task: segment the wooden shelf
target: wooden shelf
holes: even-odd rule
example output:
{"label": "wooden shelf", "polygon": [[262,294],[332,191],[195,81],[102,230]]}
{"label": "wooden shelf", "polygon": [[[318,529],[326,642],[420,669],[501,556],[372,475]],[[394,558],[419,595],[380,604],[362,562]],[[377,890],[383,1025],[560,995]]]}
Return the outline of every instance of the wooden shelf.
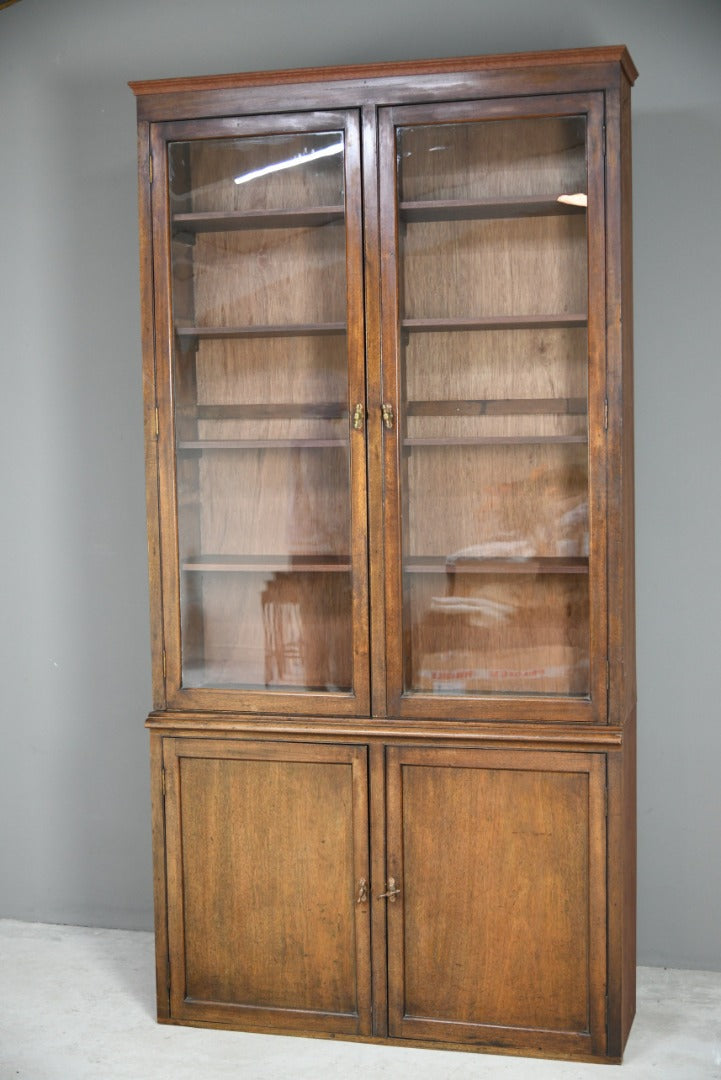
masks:
{"label": "wooden shelf", "polygon": [[269,439],[222,439],[182,440],[177,443],[177,451],[238,450],[307,448],[347,447],[348,439],[331,438],[327,439],[315,438],[293,438]]}
{"label": "wooden shelf", "polygon": [[401,321],[401,329],[406,332],[450,332],[479,330],[520,329],[542,329],[583,327],[587,325],[587,316],[583,314],[534,315],[489,316],[470,318],[406,318]]}
{"label": "wooden shelf", "polygon": [[350,572],[352,568],[350,555],[323,555],[205,555],[186,560],[182,565],[183,571],[192,572],[252,573],[259,572],[269,573],[319,572],[326,573]]}
{"label": "wooden shelf", "polygon": [[329,420],[340,419],[348,415],[348,405],[339,402],[315,403],[256,403],[225,405],[199,405],[191,411],[198,420],[257,420],[278,419]]}
{"label": "wooden shelf", "polygon": [[208,327],[190,326],[176,326],[175,331],[180,338],[205,339],[227,339],[248,338],[316,336],[345,334],[346,324],[342,322],[330,322],[328,323],[286,324],[242,326],[231,327],[225,326]]}
{"label": "wooden shelf", "polygon": [[255,229],[294,228],[319,226],[342,221],[344,217],[344,207],[340,205],[325,205],[325,206],[285,209],[244,211],[222,211],[179,213],[172,215],[172,226],[179,231],[191,233],[204,232],[222,232]]}
{"label": "wooden shelf", "polygon": [[432,222],[537,217],[586,213],[586,207],[559,203],[556,195],[538,195],[540,196],[496,197],[487,199],[406,201],[399,204],[399,215],[403,222]]}
{"label": "wooden shelf", "polygon": [[588,557],[549,557],[541,556],[519,557],[490,557],[417,556],[406,558],[403,567],[405,573],[427,574],[588,574]]}
{"label": "wooden shelf", "polygon": [[585,398],[568,398],[483,399],[473,400],[423,400],[409,401],[406,406],[406,416],[482,416],[539,415],[585,415],[587,411],[587,402]]}
{"label": "wooden shelf", "polygon": [[580,435],[510,435],[467,437],[463,436],[433,437],[408,437],[403,439],[403,446],[410,447],[430,446],[517,445],[556,444],[582,444],[588,441],[587,434]]}
{"label": "wooden shelf", "polygon": [[[448,416],[466,417],[481,416],[560,415],[586,416],[587,400],[580,398],[479,399],[473,400],[425,400],[409,401],[406,406],[406,415],[431,417]],[[191,412],[198,420],[265,420],[286,419],[309,420],[330,420],[341,419],[348,416],[348,405],[340,402],[314,403],[256,403],[225,405],[200,405]]]}

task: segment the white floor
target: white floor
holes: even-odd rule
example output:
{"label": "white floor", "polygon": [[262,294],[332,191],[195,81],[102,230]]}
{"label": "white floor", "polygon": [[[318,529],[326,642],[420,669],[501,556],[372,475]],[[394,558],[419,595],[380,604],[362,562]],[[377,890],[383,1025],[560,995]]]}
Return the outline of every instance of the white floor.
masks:
{"label": "white floor", "polygon": [[157,1025],[154,1019],[154,973],[152,936],[146,933],[91,929],[0,920],[0,1080],[247,1080],[325,1080],[472,1080],[532,1080],[538,1078],[573,1080],[618,1076],[623,1080],[662,1078],[669,1080],[721,1080],[721,973],[639,968],[638,1012],[620,1074],[611,1067],[438,1051],[390,1048],[328,1041],[214,1031]]}

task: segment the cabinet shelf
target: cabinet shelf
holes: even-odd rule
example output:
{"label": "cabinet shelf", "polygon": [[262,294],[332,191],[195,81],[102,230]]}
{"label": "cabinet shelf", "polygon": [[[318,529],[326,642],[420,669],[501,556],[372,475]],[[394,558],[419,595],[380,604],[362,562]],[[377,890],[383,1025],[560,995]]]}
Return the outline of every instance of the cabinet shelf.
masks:
{"label": "cabinet shelf", "polygon": [[404,572],[415,574],[588,574],[588,557],[563,557],[541,556],[517,557],[496,557],[492,556],[478,557],[414,556],[404,560]]}
{"label": "cabinet shelf", "polygon": [[346,324],[342,322],[325,322],[323,323],[288,324],[237,326],[176,326],[175,331],[180,338],[196,339],[223,339],[281,337],[300,337],[345,334]]}
{"label": "cabinet shelf", "polygon": [[192,558],[182,562],[182,570],[188,572],[254,573],[261,572],[285,573],[306,572],[331,573],[350,572],[353,567],[349,555],[300,555],[296,556],[276,555],[205,555]]}
{"label": "cabinet shelf", "polygon": [[179,231],[189,233],[208,232],[223,232],[258,229],[295,228],[319,226],[342,221],[344,217],[344,207],[340,205],[324,205],[324,206],[284,209],[243,211],[220,211],[177,213],[172,215],[172,226]]}
{"label": "cabinet shelf", "polygon": [[588,315],[577,313],[575,314],[553,314],[489,316],[466,318],[406,318],[401,320],[401,329],[405,332],[449,332],[483,330],[545,329],[586,327]]}
{"label": "cabinet shelf", "polygon": [[407,437],[403,439],[403,445],[410,448],[425,446],[444,446],[525,445],[548,444],[582,444],[588,441],[587,434],[577,435],[512,435],[468,437],[464,436],[432,437]]}
{"label": "cabinet shelf", "polygon": [[503,219],[525,217],[538,217],[586,213],[586,207],[559,202],[557,195],[539,195],[535,196],[516,196],[481,199],[441,200],[424,200],[404,201],[399,204],[400,219],[405,222],[430,222]]}
{"label": "cabinet shelf", "polygon": [[564,398],[484,399],[468,400],[416,400],[407,402],[406,410],[407,416],[501,416],[524,415],[586,415],[587,403],[585,398],[578,397]]}
{"label": "cabinet shelf", "polygon": [[348,415],[348,406],[342,402],[298,403],[264,403],[257,403],[222,405],[199,405],[192,411],[198,420],[269,420],[282,419],[315,420],[331,420],[340,419]]}
{"label": "cabinet shelf", "polygon": [[222,439],[182,440],[177,443],[177,451],[236,450],[311,448],[344,447],[348,445],[347,439],[333,438],[326,439],[318,438],[286,438],[280,439]]}

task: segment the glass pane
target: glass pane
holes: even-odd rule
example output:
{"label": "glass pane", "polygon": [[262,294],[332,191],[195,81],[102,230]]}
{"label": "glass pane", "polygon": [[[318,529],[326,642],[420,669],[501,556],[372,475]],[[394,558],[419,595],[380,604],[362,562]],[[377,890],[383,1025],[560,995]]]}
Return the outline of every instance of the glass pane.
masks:
{"label": "glass pane", "polygon": [[350,692],[352,680],[349,432],[346,321],[343,134],[335,132],[182,142],[170,145],[175,402],[183,686]]}
{"label": "glass pane", "polygon": [[589,693],[587,271],[585,119],[574,117],[485,121],[403,128],[398,131],[403,474],[404,691],[445,694],[504,693],[585,695]]}

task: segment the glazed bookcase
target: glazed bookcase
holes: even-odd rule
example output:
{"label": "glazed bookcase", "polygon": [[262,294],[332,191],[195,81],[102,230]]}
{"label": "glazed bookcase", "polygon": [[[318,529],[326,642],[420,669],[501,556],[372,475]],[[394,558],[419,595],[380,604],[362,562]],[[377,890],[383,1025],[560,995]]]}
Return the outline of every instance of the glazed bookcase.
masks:
{"label": "glazed bookcase", "polygon": [[152,762],[158,1017],[165,1022],[619,1062],[635,1009],[635,683],[634,668],[630,88],[637,74],[625,47],[517,55],[132,83],[138,106],[141,268],[154,707],[148,719]]}

